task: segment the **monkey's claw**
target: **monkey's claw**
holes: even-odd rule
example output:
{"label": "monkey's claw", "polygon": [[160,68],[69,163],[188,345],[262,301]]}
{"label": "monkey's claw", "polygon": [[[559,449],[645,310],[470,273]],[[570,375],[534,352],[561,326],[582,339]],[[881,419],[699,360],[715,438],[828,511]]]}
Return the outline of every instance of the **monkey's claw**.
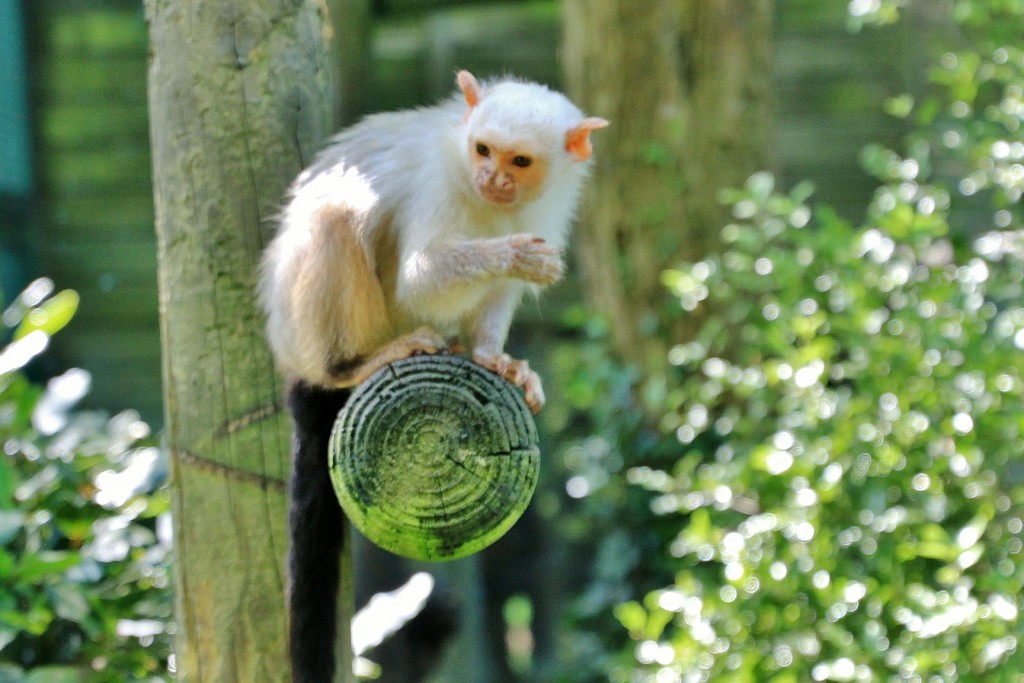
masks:
{"label": "monkey's claw", "polygon": [[474,352],[473,357],[474,362],[499,375],[515,386],[523,388],[525,401],[533,414],[538,414],[545,403],[545,397],[540,377],[536,372],[530,369],[527,361],[516,359],[504,353],[490,353]]}

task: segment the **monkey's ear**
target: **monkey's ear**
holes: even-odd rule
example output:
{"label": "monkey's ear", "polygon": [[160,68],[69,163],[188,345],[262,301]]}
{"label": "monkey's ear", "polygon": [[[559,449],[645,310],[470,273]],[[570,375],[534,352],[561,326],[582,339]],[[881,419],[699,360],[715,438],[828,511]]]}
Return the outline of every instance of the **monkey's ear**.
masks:
{"label": "monkey's ear", "polygon": [[575,127],[568,131],[566,138],[565,148],[572,158],[580,162],[588,160],[593,152],[590,138],[590,132],[609,126],[609,122],[603,118],[593,117],[587,117]]}
{"label": "monkey's ear", "polygon": [[477,105],[481,97],[480,87],[473,74],[466,70],[460,70],[457,75],[457,83],[464,96],[467,103],[471,109]]}

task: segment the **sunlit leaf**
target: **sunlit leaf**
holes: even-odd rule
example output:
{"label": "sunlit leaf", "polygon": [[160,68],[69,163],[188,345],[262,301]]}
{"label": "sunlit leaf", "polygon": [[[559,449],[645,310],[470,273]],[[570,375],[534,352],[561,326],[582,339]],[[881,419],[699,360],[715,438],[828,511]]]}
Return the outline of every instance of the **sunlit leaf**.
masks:
{"label": "sunlit leaf", "polygon": [[892,116],[899,118],[905,118],[911,114],[914,106],[914,97],[908,94],[904,94],[899,96],[893,97],[886,100],[883,105],[884,111]]}
{"label": "sunlit leaf", "polygon": [[953,545],[939,542],[908,542],[899,545],[898,548],[899,559],[906,561],[921,558],[933,559],[947,562],[955,560],[960,551]]}
{"label": "sunlit leaf", "polygon": [[63,290],[28,312],[15,332],[15,340],[21,339],[36,331],[44,332],[47,336],[52,336],[68,324],[77,310],[80,300],[78,293],[72,290]]}
{"label": "sunlit leaf", "polygon": [[751,175],[746,184],[746,188],[758,199],[762,201],[767,200],[774,188],[775,183],[773,174],[765,172],[761,172]]}
{"label": "sunlit leaf", "polygon": [[640,603],[633,601],[617,604],[614,609],[614,614],[616,618],[635,638],[639,638],[646,628],[647,620],[647,611]]}

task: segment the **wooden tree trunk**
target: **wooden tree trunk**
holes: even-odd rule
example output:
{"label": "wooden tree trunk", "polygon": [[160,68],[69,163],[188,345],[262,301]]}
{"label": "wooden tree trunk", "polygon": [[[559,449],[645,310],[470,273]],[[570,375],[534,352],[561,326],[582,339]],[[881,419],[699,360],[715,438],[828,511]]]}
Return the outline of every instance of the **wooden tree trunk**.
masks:
{"label": "wooden tree trunk", "polygon": [[[283,560],[286,547],[284,482],[288,472],[289,424],[282,410],[282,390],[263,339],[263,320],[255,302],[257,263],[287,183],[308,163],[331,127],[331,93],[323,4],[314,0],[234,2],[226,0],[147,0],[151,47],[149,98],[158,245],[167,446],[171,455],[178,641],[178,681],[218,683],[288,681]],[[339,662],[339,669],[351,669],[348,655]]]}
{"label": "wooden tree trunk", "polygon": [[564,58],[569,95],[589,113],[606,117],[613,123],[605,135],[596,136],[596,168],[583,202],[579,251],[585,287],[590,303],[613,321],[614,345],[625,360],[648,370],[663,364],[664,348],[649,333],[657,329],[665,298],[660,281],[661,271],[678,259],[697,260],[714,247],[726,216],[716,197],[721,188],[740,185],[753,172],[765,168],[770,121],[770,73],[774,0],[565,0]]}

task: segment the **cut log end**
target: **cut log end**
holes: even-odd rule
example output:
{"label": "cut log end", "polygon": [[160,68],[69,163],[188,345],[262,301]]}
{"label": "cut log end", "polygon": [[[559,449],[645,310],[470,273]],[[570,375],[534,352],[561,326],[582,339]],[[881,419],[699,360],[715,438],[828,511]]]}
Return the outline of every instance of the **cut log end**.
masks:
{"label": "cut log end", "polygon": [[539,474],[539,452],[536,426],[519,390],[498,376],[461,357],[448,355],[416,356],[389,365],[358,387],[337,417],[330,441],[330,471],[335,490],[347,516],[364,535],[382,548],[412,559],[441,561],[460,558],[485,548],[503,535],[524,512],[534,492]]}

